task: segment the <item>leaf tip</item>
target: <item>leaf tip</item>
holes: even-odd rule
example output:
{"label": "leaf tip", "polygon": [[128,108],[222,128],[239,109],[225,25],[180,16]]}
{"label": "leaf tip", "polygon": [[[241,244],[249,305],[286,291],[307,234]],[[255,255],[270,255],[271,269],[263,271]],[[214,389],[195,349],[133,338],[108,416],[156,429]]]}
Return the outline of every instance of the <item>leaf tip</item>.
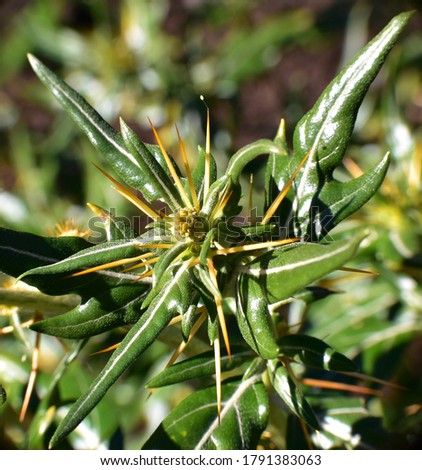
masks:
{"label": "leaf tip", "polygon": [[123,116],[119,116],[119,123],[121,130],[127,129],[128,127],[126,123],[122,117]]}
{"label": "leaf tip", "polygon": [[28,61],[30,62],[31,66],[34,66],[38,61],[38,60],[33,54],[28,52],[27,55]]}
{"label": "leaf tip", "polygon": [[40,60],[31,53],[28,52],[27,54],[27,58],[30,64],[30,65],[36,74],[39,74],[39,70],[41,69],[43,65]]}

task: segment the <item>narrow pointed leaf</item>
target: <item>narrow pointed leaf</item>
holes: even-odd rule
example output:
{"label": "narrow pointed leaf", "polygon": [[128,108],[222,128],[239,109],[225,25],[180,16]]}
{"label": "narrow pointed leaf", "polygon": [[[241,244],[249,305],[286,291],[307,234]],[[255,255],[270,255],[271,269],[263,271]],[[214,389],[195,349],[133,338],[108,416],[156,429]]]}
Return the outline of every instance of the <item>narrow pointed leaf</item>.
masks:
{"label": "narrow pointed leaf", "polygon": [[258,279],[270,303],[275,303],[284,300],[343,265],[355,255],[360,243],[367,233],[361,233],[349,241],[338,241],[327,244],[299,243],[285,246],[257,258],[245,268],[242,276]]}
{"label": "narrow pointed leaf", "polygon": [[147,285],[138,283],[115,287],[101,294],[91,298],[86,302],[63,314],[34,323],[30,328],[41,333],[63,338],[76,339],[90,337],[129,323],[136,323],[139,319],[142,313],[141,306],[143,298],[148,287]]}
{"label": "narrow pointed leaf", "polygon": [[199,295],[195,295],[192,301],[192,303],[182,317],[181,323],[180,324],[182,336],[184,341],[187,342],[191,333],[193,327],[198,318],[197,313],[197,306],[199,298]]}
{"label": "narrow pointed leaf", "polygon": [[265,202],[266,210],[277,196],[280,190],[276,183],[282,181],[283,178],[281,172],[285,170],[287,162],[288,164],[289,150],[286,139],[285,126],[285,122],[282,118],[276,135],[274,141],[279,149],[277,152],[270,153],[266,167],[265,178]]}
{"label": "narrow pointed leaf", "polygon": [[255,352],[265,359],[272,359],[278,356],[279,351],[279,347],[276,340],[274,325],[268,307],[268,303],[263,292],[258,280],[245,276],[240,276],[237,288],[237,300],[236,317],[238,325],[244,339]]}
{"label": "narrow pointed leaf", "polygon": [[175,243],[173,247],[169,249],[160,256],[160,258],[154,266],[153,281],[154,286],[158,285],[164,273],[180,254],[184,252],[188,248],[188,243],[184,241],[180,241],[177,243]]}
{"label": "narrow pointed leaf", "polygon": [[382,31],[357,54],[324,91],[311,111],[302,118],[295,130],[294,142],[295,148],[295,158],[302,158],[312,148],[312,157],[303,172],[304,177],[317,160],[319,170],[325,175],[330,175],[333,169],[340,163],[350,139],[358,110],[363,99],[370,85],[377,75],[387,56],[410,17],[412,13],[402,13],[394,18]]}
{"label": "narrow pointed leaf", "polygon": [[0,227],[0,271],[15,277],[19,276],[26,271],[35,268],[55,263],[93,245],[84,239],[79,237],[43,237],[33,234],[6,229]]}
{"label": "narrow pointed leaf", "polygon": [[181,449],[186,450],[199,449],[210,450],[255,449],[268,421],[268,398],[264,385],[255,376],[245,381],[236,380],[222,384],[223,405],[220,424],[218,424],[216,395],[214,386],[194,392],[171,411],[145,445],[143,449]]}
{"label": "narrow pointed leaf", "polygon": [[146,186],[151,194],[155,194],[155,198],[166,202],[173,211],[182,206],[182,202],[176,187],[162,167],[151,153],[146,146],[126,124],[121,118],[121,133],[127,148],[140,164],[143,177],[147,182]]}
{"label": "narrow pointed leaf", "polygon": [[318,201],[314,201],[315,205],[314,208],[318,207],[317,220],[319,227],[314,229],[315,232],[326,233],[328,232],[342,221],[351,215],[372,198],[382,183],[387,172],[389,164],[388,153],[383,160],[376,166],[359,177],[347,182],[340,182],[333,180],[326,183],[322,189],[319,196]]}
{"label": "narrow pointed leaf", "polygon": [[209,189],[200,213],[201,216],[208,219],[209,217],[216,208],[218,204],[221,200],[221,195],[225,193],[233,187],[232,182],[227,173],[214,182]]}
{"label": "narrow pointed leaf", "polygon": [[[293,235],[300,236],[309,235],[314,242],[325,235],[324,225],[313,225],[314,220],[321,217],[313,208],[328,212],[330,207],[324,206],[320,198],[324,185],[332,180],[333,171],[340,162],[350,141],[358,110],[369,87],[381,68],[389,52],[397,40],[398,36],[408,21],[411,13],[404,13],[397,16],[363,49],[357,54],[324,91],[314,106],[301,120],[296,127],[294,135],[294,153],[292,158],[271,160],[273,182],[281,189],[286,183],[294,170],[306,154],[310,152],[308,160],[295,179],[295,187],[290,191],[280,207],[278,214],[285,225],[294,218],[296,224],[290,227]],[[366,202],[366,195],[355,192],[354,198]],[[341,198],[337,199],[336,215],[342,212],[340,205]],[[267,190],[272,191],[273,185],[267,179]],[[345,210],[350,201],[346,198],[342,202]],[[267,195],[267,203],[276,195]],[[355,207],[360,206],[354,202]],[[363,193],[367,192],[364,188]]]}
{"label": "narrow pointed leaf", "polygon": [[308,366],[333,371],[352,372],[356,372],[358,369],[355,363],[345,356],[336,351],[323,341],[317,338],[305,335],[296,334],[287,335],[278,340],[278,344],[280,348],[280,353],[296,359]]}
{"label": "narrow pointed leaf", "polygon": [[285,367],[277,360],[267,361],[269,377],[274,388],[283,401],[294,414],[312,428],[318,430],[320,426],[316,417],[311,407],[288,373]]}
{"label": "narrow pointed leaf", "polygon": [[92,246],[62,260],[50,265],[32,269],[26,272],[23,276],[49,274],[67,274],[76,273],[85,268],[93,267],[120,260],[127,259],[129,260],[142,254],[147,250],[141,247],[144,245],[149,245],[148,241],[140,239],[121,240],[106,242]]}
{"label": "narrow pointed leaf", "polygon": [[102,286],[109,285],[113,285],[123,282],[130,282],[137,278],[133,275],[122,273],[118,273],[112,270],[91,273],[73,277],[69,276],[88,268],[123,259],[139,256],[142,252],[140,247],[141,243],[138,239],[137,240],[121,241],[107,242],[92,246],[58,262],[49,265],[37,267],[27,271],[20,276],[26,282],[37,287],[44,292],[51,295],[59,295],[63,293],[74,292],[79,294],[92,296],[93,288],[89,293],[89,285],[96,281],[98,290]]}
{"label": "narrow pointed leaf", "polygon": [[181,265],[176,269],[168,271],[168,281],[162,291],[160,296],[157,296],[137,323],[133,326],[115,351],[102,371],[84,394],[74,404],[55,432],[50,443],[50,448],[54,446],[68,435],[91,411],[101,400],[113,384],[134,361],[138,358],[141,353],[147,349],[169,322],[175,314],[183,314],[188,307],[191,299],[191,292],[189,288],[189,274],[187,270],[187,265]]}
{"label": "narrow pointed leaf", "polygon": [[[212,376],[215,372],[215,357],[213,352],[206,352],[175,364],[170,367],[165,369],[149,381],[146,386],[149,388],[156,388],[199,378]],[[237,347],[233,347],[231,351],[231,356],[221,353],[221,372],[228,371],[236,368],[243,364],[250,362],[256,356],[248,349]]]}
{"label": "narrow pointed leaf", "polygon": [[[139,154],[133,155],[126,147],[122,135],[113,129],[83,97],[32,55],[28,55],[29,60],[33,69],[45,86],[53,93],[55,97],[89,138],[92,144],[100,151],[120,177],[131,187],[139,190],[149,202],[163,197],[160,187],[155,185],[153,181],[149,180],[149,174],[143,172],[148,165]],[[165,200],[171,207],[175,207],[173,198]],[[145,154],[149,154],[148,158],[153,157],[147,146]]]}

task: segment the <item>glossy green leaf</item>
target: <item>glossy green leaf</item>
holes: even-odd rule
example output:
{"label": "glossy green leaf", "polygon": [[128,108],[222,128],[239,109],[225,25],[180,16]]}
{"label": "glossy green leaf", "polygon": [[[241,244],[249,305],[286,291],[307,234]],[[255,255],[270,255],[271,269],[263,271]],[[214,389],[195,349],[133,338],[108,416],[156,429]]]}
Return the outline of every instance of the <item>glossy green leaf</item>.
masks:
{"label": "glossy green leaf", "polygon": [[84,239],[79,237],[44,237],[24,232],[15,231],[0,227],[0,258],[1,262],[0,269],[1,271],[14,277],[18,277],[23,273],[31,269],[55,263],[80,251],[86,249],[92,245]]}
{"label": "glossy green leaf", "polygon": [[127,148],[140,164],[142,177],[145,181],[145,185],[147,189],[151,194],[155,194],[155,198],[167,202],[171,209],[175,210],[183,205],[176,187],[162,167],[151,153],[146,146],[130,128],[126,124],[122,119],[120,119],[121,133]]}
{"label": "glossy green leaf", "polygon": [[285,170],[290,157],[288,144],[286,139],[285,120],[281,119],[274,141],[279,149],[277,152],[270,152],[266,167],[265,178],[265,206],[268,208],[277,196],[280,190],[277,185],[283,180],[282,174]]}
{"label": "glossy green leaf", "polygon": [[[80,94],[59,78],[36,58],[29,53],[29,60],[33,69],[43,83],[53,94],[74,120],[86,134],[94,146],[102,153],[119,176],[130,186],[140,191],[148,201],[164,198],[162,180],[157,180],[158,173],[154,175],[155,179],[151,179],[151,176],[157,168],[156,164],[151,162],[155,159],[147,147],[143,148],[143,153],[132,154],[125,146],[125,141],[120,133],[116,132]],[[176,209],[178,205],[170,185],[167,189],[165,200],[171,208]],[[138,147],[131,138],[131,135],[127,135],[127,140],[139,151]],[[159,174],[163,176],[163,170]]]}
{"label": "glossy green leaf", "polygon": [[360,243],[367,233],[363,233],[358,235],[353,239],[346,241],[340,240],[328,244],[302,243],[297,243],[285,246],[263,255],[257,258],[251,263],[242,269],[243,273],[240,277],[247,278],[241,282],[247,282],[248,278],[258,279],[270,303],[275,303],[287,299],[297,292],[343,265],[355,255]]}
{"label": "glossy green leaf", "polygon": [[302,392],[293,381],[284,365],[277,360],[272,360],[267,362],[268,373],[272,384],[274,388],[283,401],[292,412],[303,421],[312,428],[318,430],[320,426],[316,417],[311,407],[305,398]]}
{"label": "glossy green leaf", "polygon": [[178,256],[182,254],[188,247],[188,243],[184,241],[179,241],[173,245],[170,249],[166,250],[160,257],[160,258],[154,266],[153,280],[153,284],[155,287],[159,284],[161,279],[165,272]]}
{"label": "glossy green leaf", "polygon": [[272,359],[278,356],[279,351],[279,347],[276,340],[274,325],[268,308],[268,304],[259,282],[260,281],[247,276],[240,276],[238,281],[237,290],[237,302],[236,315],[237,323],[244,339],[255,352],[265,359]]}
{"label": "glossy green leaf", "polygon": [[280,353],[286,355],[299,361],[308,366],[333,371],[352,372],[356,372],[358,369],[357,365],[350,359],[336,351],[323,341],[311,336],[299,334],[285,335],[277,341],[280,349]]}
{"label": "glossy green leaf", "polygon": [[[149,388],[157,388],[194,379],[211,376],[215,373],[215,357],[213,352],[206,352],[196,356],[186,359],[167,368],[162,371],[148,382],[146,386]],[[251,361],[256,356],[248,349],[234,346],[231,351],[231,356],[222,353],[220,362],[222,371],[228,371],[238,367],[243,364]]]}
{"label": "glossy green leaf", "polygon": [[174,315],[184,313],[189,306],[192,296],[189,287],[189,274],[187,270],[188,264],[182,264],[167,272],[167,282],[160,293],[149,306],[148,310],[142,315],[140,319],[130,330],[113,354],[102,371],[88,389],[73,405],[69,412],[60,424],[52,438],[50,446],[53,447],[70,433],[91,411],[101,400],[108,390],[123,373],[156,338],[167,325]]}
{"label": "glossy green leaf", "polygon": [[177,256],[181,253],[186,249],[186,243],[180,241],[162,254],[154,267],[153,282],[153,286],[152,288],[144,300],[141,308],[147,308],[157,295],[159,295],[168,280],[166,274],[172,262],[174,262]]}
{"label": "glossy green leaf", "polygon": [[217,407],[215,387],[210,387],[194,392],[173,409],[146,443],[143,449],[181,449],[185,450],[200,449],[208,450],[256,449],[259,439],[267,424],[268,416],[268,397],[264,386],[256,375],[245,381],[235,380],[222,384],[223,407],[219,424],[217,416]]}
{"label": "glossy green leaf", "polygon": [[141,317],[141,304],[149,285],[137,283],[132,283],[122,286],[118,286],[92,297],[86,302],[63,314],[34,323],[30,328],[36,331],[63,338],[71,338],[76,339],[90,337],[129,323],[135,323]]}
{"label": "glossy green leaf", "polygon": [[217,205],[221,199],[221,195],[233,188],[232,187],[232,182],[229,176],[225,174],[214,182],[210,187],[204,202],[201,208],[200,216],[208,219],[213,212]]}
{"label": "glossy green leaf", "polygon": [[[294,187],[283,202],[278,213],[285,225],[297,236],[309,236],[313,242],[317,240],[342,219],[342,212],[348,210],[349,216],[352,211],[349,207],[352,203],[354,211],[367,202],[382,181],[382,175],[386,167],[385,160],[377,171],[373,170],[373,174],[361,179],[360,183],[365,182],[363,189],[359,191],[359,183],[350,183],[348,189],[342,190],[348,196],[344,198],[339,193],[340,183],[324,186],[333,181],[333,171],[340,162],[350,141],[358,110],[369,87],[379,71],[400,33],[408,21],[411,13],[404,13],[397,16],[363,49],[351,61],[331,83],[322,94],[314,106],[301,120],[296,127],[294,135],[294,156],[283,160],[274,156],[270,162],[267,184],[267,190],[272,190],[272,180],[280,190],[286,183],[305,155],[309,153],[307,161],[295,179]],[[330,201],[336,204],[334,211],[329,206]],[[266,196],[269,203],[276,194]]]}
{"label": "glossy green leaf", "polygon": [[193,327],[198,318],[197,315],[197,306],[199,298],[200,297],[195,294],[191,304],[183,315],[180,326],[182,335],[184,341],[187,342],[191,333]]}
{"label": "glossy green leaf", "polygon": [[239,150],[231,157],[227,170],[227,174],[229,174],[234,184],[237,185],[242,171],[246,165],[256,158],[262,155],[267,155],[275,153],[284,154],[284,149],[278,147],[277,143],[273,141],[264,139],[261,139],[245,146]]}
{"label": "glossy green leaf", "polygon": [[[322,231],[325,233],[329,231],[355,212],[373,196],[377,191],[384,179],[388,169],[390,160],[388,153],[378,165],[368,171],[361,176],[347,182],[339,182],[333,179],[327,182],[323,187],[319,195],[318,201],[314,201],[313,209],[316,219],[314,225],[315,231]],[[319,228],[315,227],[318,223]]]}
{"label": "glossy green leaf", "polygon": [[275,224],[244,225],[242,226],[236,224],[236,218],[232,221],[226,219],[216,227],[218,231],[217,239],[228,244],[242,244],[258,242],[262,241],[262,237],[270,237],[274,235],[278,229]]}
{"label": "glossy green leaf", "polygon": [[359,107],[370,85],[377,75],[387,56],[410,17],[412,13],[402,13],[394,18],[380,33],[359,52],[331,83],[324,91],[311,111],[304,116],[298,124],[295,130],[294,142],[295,148],[295,158],[304,156],[312,148],[312,156],[303,173],[306,173],[311,165],[318,161],[318,168],[325,175],[330,175],[334,168],[340,163],[350,139]]}
{"label": "glossy green leaf", "polygon": [[136,276],[128,273],[122,273],[109,269],[77,276],[72,275],[85,269],[122,259],[129,259],[142,253],[140,238],[136,240],[107,242],[92,246],[58,262],[52,264],[31,269],[20,276],[26,282],[37,287],[44,292],[51,295],[58,295],[70,292],[78,293],[84,298],[90,298],[94,291],[101,292],[108,286],[113,286],[122,283],[127,283],[136,280]]}

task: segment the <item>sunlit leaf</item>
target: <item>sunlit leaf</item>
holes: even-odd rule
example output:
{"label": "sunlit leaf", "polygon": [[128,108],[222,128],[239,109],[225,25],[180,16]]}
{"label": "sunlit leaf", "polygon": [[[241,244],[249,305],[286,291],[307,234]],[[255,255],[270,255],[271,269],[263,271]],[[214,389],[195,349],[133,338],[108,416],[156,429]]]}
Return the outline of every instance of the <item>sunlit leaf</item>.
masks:
{"label": "sunlit leaf", "polygon": [[[285,225],[297,236],[307,235],[314,241],[318,240],[342,219],[344,210],[349,215],[367,202],[381,183],[389,160],[385,160],[369,175],[361,177],[362,187],[359,191],[359,184],[351,182],[340,191],[340,183],[333,184],[333,171],[340,162],[350,141],[358,110],[369,87],[379,71],[400,33],[408,21],[411,13],[404,13],[397,16],[363,49],[357,54],[324,91],[314,106],[300,121],[296,127],[294,137],[294,155],[290,158],[271,157],[267,185],[268,191],[273,191],[273,181],[280,190],[285,185],[293,171],[306,154],[310,152],[307,162],[296,178],[294,187],[283,202],[278,213]],[[275,194],[266,196],[269,202]]]}
{"label": "sunlit leaf", "polygon": [[287,335],[279,339],[278,343],[281,353],[293,358],[297,359],[304,364],[313,367],[321,368],[326,370],[337,371],[356,372],[357,368],[356,364],[345,356],[337,352],[327,344],[317,338],[300,334]]}
{"label": "sunlit leaf", "polygon": [[269,377],[274,388],[283,401],[292,412],[303,421],[312,428],[318,430],[320,426],[314,412],[302,392],[295,383],[282,363],[276,360],[267,361]]}
{"label": "sunlit leaf", "polygon": [[184,400],[174,409],[169,414],[144,446],[144,449],[212,449],[224,450],[237,449],[254,449],[267,423],[268,417],[268,397],[263,383],[254,377],[244,381],[233,380],[222,385],[223,403],[223,409],[220,423],[218,423],[215,387],[204,388],[193,393]]}
{"label": "sunlit leaf", "polygon": [[56,316],[34,323],[30,328],[36,331],[63,338],[83,338],[90,337],[129,323],[136,323],[142,313],[141,306],[144,297],[148,288],[147,284],[132,284],[117,286],[90,298],[88,301],[61,315]]}
{"label": "sunlit leaf", "polygon": [[243,337],[252,349],[265,359],[272,359],[278,356],[279,351],[279,347],[276,340],[275,329],[269,310],[267,301],[258,280],[245,276],[240,276],[237,288],[237,301],[236,316],[238,325]]}
{"label": "sunlit leaf", "polygon": [[11,230],[0,227],[0,248],[1,270],[10,275],[16,277],[20,276],[22,273],[31,269],[55,263],[93,245],[84,239],[79,237],[43,237],[29,233]]}
{"label": "sunlit leaf", "polygon": [[[114,130],[82,96],[57,76],[36,58],[29,54],[29,60],[35,72],[43,83],[52,93],[86,134],[92,143],[104,156],[119,176],[132,187],[141,191],[144,196],[150,201],[163,198],[163,186],[150,178],[154,167],[158,167],[154,156],[146,146],[142,155],[138,153],[132,154],[127,148],[121,134]],[[178,206],[171,189],[167,188],[169,196],[164,199],[174,210]],[[127,140],[131,141],[129,135]]]}
{"label": "sunlit leaf", "polygon": [[353,239],[346,241],[337,241],[327,244],[305,243],[297,243],[284,246],[257,258],[243,269],[244,273],[240,277],[253,278],[259,281],[270,303],[274,303],[286,299],[327,274],[340,267],[355,255],[360,243],[366,235],[364,231]]}
{"label": "sunlit leaf", "polygon": [[175,314],[183,314],[189,306],[191,298],[191,291],[185,287],[189,285],[189,276],[186,263],[168,271],[167,282],[163,288],[161,295],[156,297],[147,310],[141,317],[139,321],[133,326],[115,351],[102,371],[97,377],[86,392],[76,401],[58,428],[51,441],[50,446],[53,447],[73,430],[91,411],[100,401],[108,390],[130,365],[138,358],[141,353],[147,349],[169,322]]}
{"label": "sunlit leaf", "polygon": [[[157,388],[197,378],[209,376],[215,373],[215,357],[213,352],[207,352],[187,359],[175,364],[170,367],[165,369],[149,381],[146,386],[150,388]],[[236,368],[245,363],[250,361],[255,357],[249,349],[234,347],[231,350],[231,355],[221,354],[220,362],[221,366],[221,371],[227,371]]]}

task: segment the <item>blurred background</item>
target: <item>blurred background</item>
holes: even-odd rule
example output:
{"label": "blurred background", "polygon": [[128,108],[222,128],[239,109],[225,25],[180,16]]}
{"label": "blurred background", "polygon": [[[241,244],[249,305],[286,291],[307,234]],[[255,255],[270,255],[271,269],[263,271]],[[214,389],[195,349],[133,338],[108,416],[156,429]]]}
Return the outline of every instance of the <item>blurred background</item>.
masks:
{"label": "blurred background", "polygon": [[[338,178],[354,176],[376,163],[389,148],[394,160],[380,194],[339,230],[345,232],[369,225],[377,232],[358,261],[382,273],[376,280],[346,278],[343,287],[349,297],[331,297],[310,307],[301,305],[294,308],[309,309],[309,332],[323,338],[329,333],[332,345],[361,361],[366,372],[388,379],[399,376],[410,386],[411,395],[388,391],[390,416],[386,416],[379,401],[373,414],[399,434],[379,434],[377,444],[368,436],[369,446],[400,445],[405,448],[420,448],[422,423],[420,405],[406,413],[407,408],[419,403],[422,392],[421,277],[422,61],[422,21],[420,0],[98,0],[1,0],[0,11],[0,226],[46,235],[60,220],[71,219],[86,228],[91,212],[85,207],[88,201],[126,214],[129,209],[90,162],[98,162],[96,151],[49,94],[29,67],[26,54],[33,53],[76,89],[116,128],[120,114],[145,141],[154,142],[147,118],[151,117],[169,151],[177,155],[176,123],[180,130],[193,165],[197,154],[197,145],[204,145],[206,108],[199,95],[203,95],[211,113],[212,150],[222,172],[229,157],[240,147],[260,138],[274,138],[281,118],[285,118],[288,141],[298,120],[306,113],[342,66],[398,13],[411,9],[417,10],[364,101],[344,166],[338,170]],[[142,380],[132,375],[113,396],[123,413],[135,448],[153,425],[141,417],[145,404],[123,407],[133,401]],[[0,357],[14,372],[22,389],[27,378],[28,363],[21,365],[19,353]],[[19,448],[20,429],[18,424],[14,434],[7,436]],[[105,420],[108,435],[115,433],[118,426]],[[10,402],[9,420],[22,401]],[[162,353],[160,349],[151,352],[151,363]],[[265,161],[257,163],[258,175],[263,173]],[[165,415],[165,408],[158,406],[156,414]],[[258,193],[262,181],[255,182]],[[95,359],[89,361],[95,370]],[[67,383],[71,389],[72,374]]]}

